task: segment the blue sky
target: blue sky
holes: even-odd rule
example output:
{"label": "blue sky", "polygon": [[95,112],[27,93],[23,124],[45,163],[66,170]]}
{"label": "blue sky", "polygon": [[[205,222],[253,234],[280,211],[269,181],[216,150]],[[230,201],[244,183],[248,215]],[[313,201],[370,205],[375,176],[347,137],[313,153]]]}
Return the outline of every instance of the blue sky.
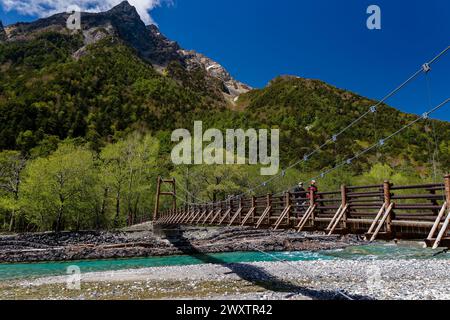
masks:
{"label": "blue sky", "polygon": [[[279,75],[288,74],[323,80],[338,87],[347,89],[378,100],[411,75],[423,64],[450,45],[450,1],[446,0],[369,0],[277,0],[174,0],[173,5],[156,8],[150,13],[163,32],[170,38],[179,42],[182,47],[199,51],[223,64],[234,77],[254,87],[263,87],[273,78]],[[389,104],[405,112],[420,114],[431,107],[429,102],[426,78],[421,77],[395,97],[389,100]],[[435,65],[429,76],[431,105],[435,106],[450,96],[450,52]],[[366,28],[366,8],[372,4],[380,5],[382,12],[382,30],[371,31]],[[22,17],[12,12],[7,13],[0,11],[0,18],[7,24],[20,20],[29,20],[33,17]],[[450,121],[450,104],[433,117]]]}

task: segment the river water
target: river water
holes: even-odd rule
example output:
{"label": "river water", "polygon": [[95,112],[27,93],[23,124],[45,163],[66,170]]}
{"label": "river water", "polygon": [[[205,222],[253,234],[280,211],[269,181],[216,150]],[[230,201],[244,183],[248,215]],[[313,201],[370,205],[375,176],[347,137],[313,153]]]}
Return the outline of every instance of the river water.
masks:
{"label": "river water", "polygon": [[177,256],[106,260],[96,260],[61,262],[52,262],[23,264],[0,264],[0,280],[14,280],[50,276],[65,275],[69,266],[78,266],[82,273],[156,267],[188,265],[194,265],[208,263],[241,263],[282,261],[303,261],[343,259],[354,260],[373,260],[428,259],[450,259],[450,253],[441,253],[442,250],[423,249],[420,244],[409,242],[400,244],[380,243],[369,245],[349,247],[345,249],[314,252],[307,251],[297,252],[276,252],[272,253],[252,252],[238,252],[202,255],[203,256]]}

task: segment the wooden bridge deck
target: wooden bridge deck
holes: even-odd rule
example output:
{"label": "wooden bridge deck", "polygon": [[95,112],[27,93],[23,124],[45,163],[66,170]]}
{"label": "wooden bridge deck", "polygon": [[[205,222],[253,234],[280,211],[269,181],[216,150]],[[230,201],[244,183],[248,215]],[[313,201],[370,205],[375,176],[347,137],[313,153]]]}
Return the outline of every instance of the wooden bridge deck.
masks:
{"label": "wooden bridge deck", "polygon": [[396,186],[387,181],[378,185],[356,186],[343,186],[340,190],[314,194],[286,192],[283,196],[266,195],[229,200],[224,202],[186,206],[156,213],[155,223],[162,224],[209,225],[220,226],[252,226],[256,228],[289,229],[299,231],[325,231],[328,235],[337,234],[364,234],[371,241],[378,239],[423,239],[430,247],[450,246],[450,175],[445,177],[444,183]]}

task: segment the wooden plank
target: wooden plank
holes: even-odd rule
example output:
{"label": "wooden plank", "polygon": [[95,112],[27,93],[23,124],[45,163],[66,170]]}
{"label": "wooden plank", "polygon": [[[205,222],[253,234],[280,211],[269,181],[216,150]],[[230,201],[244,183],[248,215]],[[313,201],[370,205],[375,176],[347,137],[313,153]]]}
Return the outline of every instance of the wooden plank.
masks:
{"label": "wooden plank", "polygon": [[442,219],[444,216],[447,207],[447,203],[446,201],[443,205],[442,209],[441,209],[435,222],[427,238],[427,240],[431,240],[433,239],[435,234],[441,223]]}
{"label": "wooden plank", "polygon": [[162,220],[163,223],[167,223],[167,222],[172,216],[172,214],[170,214],[168,215],[163,217]]}
{"label": "wooden plank", "polygon": [[273,230],[277,230],[281,224],[282,222],[286,217],[289,213],[292,207],[293,206],[289,206],[285,208],[281,215],[276,222],[274,227]]}
{"label": "wooden plank", "polygon": [[383,225],[385,223],[389,216],[395,204],[391,203],[388,209],[385,213],[379,224],[372,237],[371,238],[370,242],[371,242],[375,241],[379,233],[380,232]]}
{"label": "wooden plank", "polygon": [[214,214],[218,212],[216,211],[221,211],[221,209],[215,209],[217,210],[212,210],[209,215],[207,215],[204,219],[202,224],[206,224],[207,222],[208,221],[209,221]]}
{"label": "wooden plank", "polygon": [[178,217],[174,220],[174,223],[180,223],[185,216],[190,213],[192,209],[188,207],[187,210],[182,211]]}
{"label": "wooden plank", "polygon": [[177,218],[177,223],[182,224],[183,224],[183,223],[188,216],[190,215],[193,210],[192,209],[188,209],[178,220]]}
{"label": "wooden plank", "polygon": [[[223,211],[223,209],[220,209],[213,218],[210,222],[210,223],[208,224],[213,225],[215,221],[219,218]],[[230,210],[232,209],[227,209]]]}
{"label": "wooden plank", "polygon": [[202,210],[204,211],[200,211],[189,220],[189,224],[193,224],[195,220],[196,220],[199,215],[202,215],[206,213],[208,211],[206,210]]}
{"label": "wooden plank", "polygon": [[235,214],[231,219],[231,220],[228,225],[228,226],[232,226],[232,225],[241,213],[243,209],[242,207],[240,208],[239,208]]}
{"label": "wooden plank", "polygon": [[310,207],[302,218],[302,219],[297,227],[297,232],[301,232],[305,226],[307,221],[311,217],[317,206],[318,205],[314,205]]}
{"label": "wooden plank", "polygon": [[252,207],[244,218],[242,222],[241,226],[244,226],[252,215],[253,215],[256,209],[256,207]]}
{"label": "wooden plank", "polygon": [[340,214],[343,208],[343,206],[341,205],[334,216],[333,217],[327,228],[324,230],[331,230],[331,229],[334,224],[334,223]]}
{"label": "wooden plank", "polygon": [[447,215],[446,219],[435,242],[433,246],[433,249],[437,249],[439,246],[443,238],[446,234],[449,228],[450,222],[450,212],[448,212]]}
{"label": "wooden plank", "polygon": [[212,213],[213,212],[215,211],[213,210],[209,210],[211,211],[204,211],[204,213],[197,218],[199,219],[196,219],[196,223],[194,223],[198,225],[202,219],[206,218],[204,217]]}
{"label": "wooden plank", "polygon": [[303,221],[308,215],[309,217],[309,212],[310,212],[312,207],[308,207],[308,208],[301,218],[299,223],[295,226],[296,227],[294,228],[298,230],[303,223]]}
{"label": "wooden plank", "polygon": [[384,203],[382,207],[379,211],[373,222],[370,227],[368,232],[366,233],[368,234],[372,234],[374,229],[375,229],[377,223],[381,217],[386,208],[386,204]]}
{"label": "wooden plank", "polygon": [[184,219],[191,212],[191,209],[189,209],[186,211],[180,216],[175,220],[175,223],[182,223]]}
{"label": "wooden plank", "polygon": [[167,196],[172,196],[172,197],[176,194],[173,192],[160,192],[160,195]]}
{"label": "wooden plank", "polygon": [[198,210],[192,211],[189,213],[188,214],[182,222],[184,224],[188,223],[192,218],[194,216],[200,212],[202,211],[200,209],[196,209]]}
{"label": "wooden plank", "polygon": [[347,211],[349,206],[347,204],[341,211],[340,215],[337,218],[335,222],[328,235],[329,236],[331,236],[334,232]]}
{"label": "wooden plank", "polygon": [[180,211],[180,212],[174,215],[169,219],[168,220],[169,223],[175,223],[180,216],[182,216],[185,211],[183,210]]}
{"label": "wooden plank", "polygon": [[309,215],[309,213],[312,208],[312,206],[308,207],[308,208],[301,218],[299,223],[297,224],[296,229],[297,229],[303,224],[303,220]]}
{"label": "wooden plank", "polygon": [[264,220],[269,214],[272,208],[271,206],[270,206],[266,208],[262,215],[259,219],[256,225],[256,228],[259,228]]}
{"label": "wooden plank", "polygon": [[179,212],[177,212],[172,214],[171,214],[166,217],[165,218],[165,223],[170,223],[174,218],[178,216]]}
{"label": "wooden plank", "polygon": [[219,222],[218,226],[219,224],[219,226],[223,224],[225,220],[225,219],[229,217],[232,210],[232,208],[229,208],[225,214],[224,215]]}

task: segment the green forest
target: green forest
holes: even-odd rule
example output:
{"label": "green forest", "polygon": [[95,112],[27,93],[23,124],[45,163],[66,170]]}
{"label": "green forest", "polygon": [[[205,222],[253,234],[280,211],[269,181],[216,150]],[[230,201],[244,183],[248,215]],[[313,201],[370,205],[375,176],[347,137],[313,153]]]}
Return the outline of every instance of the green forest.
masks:
{"label": "green forest", "polygon": [[[118,228],[152,218],[157,176],[176,177],[179,187],[179,202],[224,200],[230,195],[240,193],[268,179],[259,175],[259,167],[250,165],[214,166],[203,165],[174,167],[170,160],[172,130],[180,128],[192,129],[194,120],[203,120],[204,126],[224,130],[230,128],[275,128],[281,131],[281,166],[286,167],[311,152],[368,110],[375,102],[350,92],[336,88],[320,81],[291,77],[278,77],[265,88],[253,90],[241,96],[234,106],[221,95],[220,85],[206,78],[203,70],[187,70],[174,61],[161,74],[118,39],[109,37],[83,49],[82,54],[74,56],[83,46],[81,35],[46,31],[28,40],[0,43],[0,188],[0,229],[7,231],[56,231]],[[385,145],[363,156],[351,166],[346,166],[319,180],[320,189],[336,189],[342,184],[379,183],[387,178],[397,183],[440,181],[450,166],[450,123],[432,120],[422,120]],[[417,118],[385,105],[304,164],[288,170],[283,178],[255,191],[259,194],[281,191],[333,167]]]}

